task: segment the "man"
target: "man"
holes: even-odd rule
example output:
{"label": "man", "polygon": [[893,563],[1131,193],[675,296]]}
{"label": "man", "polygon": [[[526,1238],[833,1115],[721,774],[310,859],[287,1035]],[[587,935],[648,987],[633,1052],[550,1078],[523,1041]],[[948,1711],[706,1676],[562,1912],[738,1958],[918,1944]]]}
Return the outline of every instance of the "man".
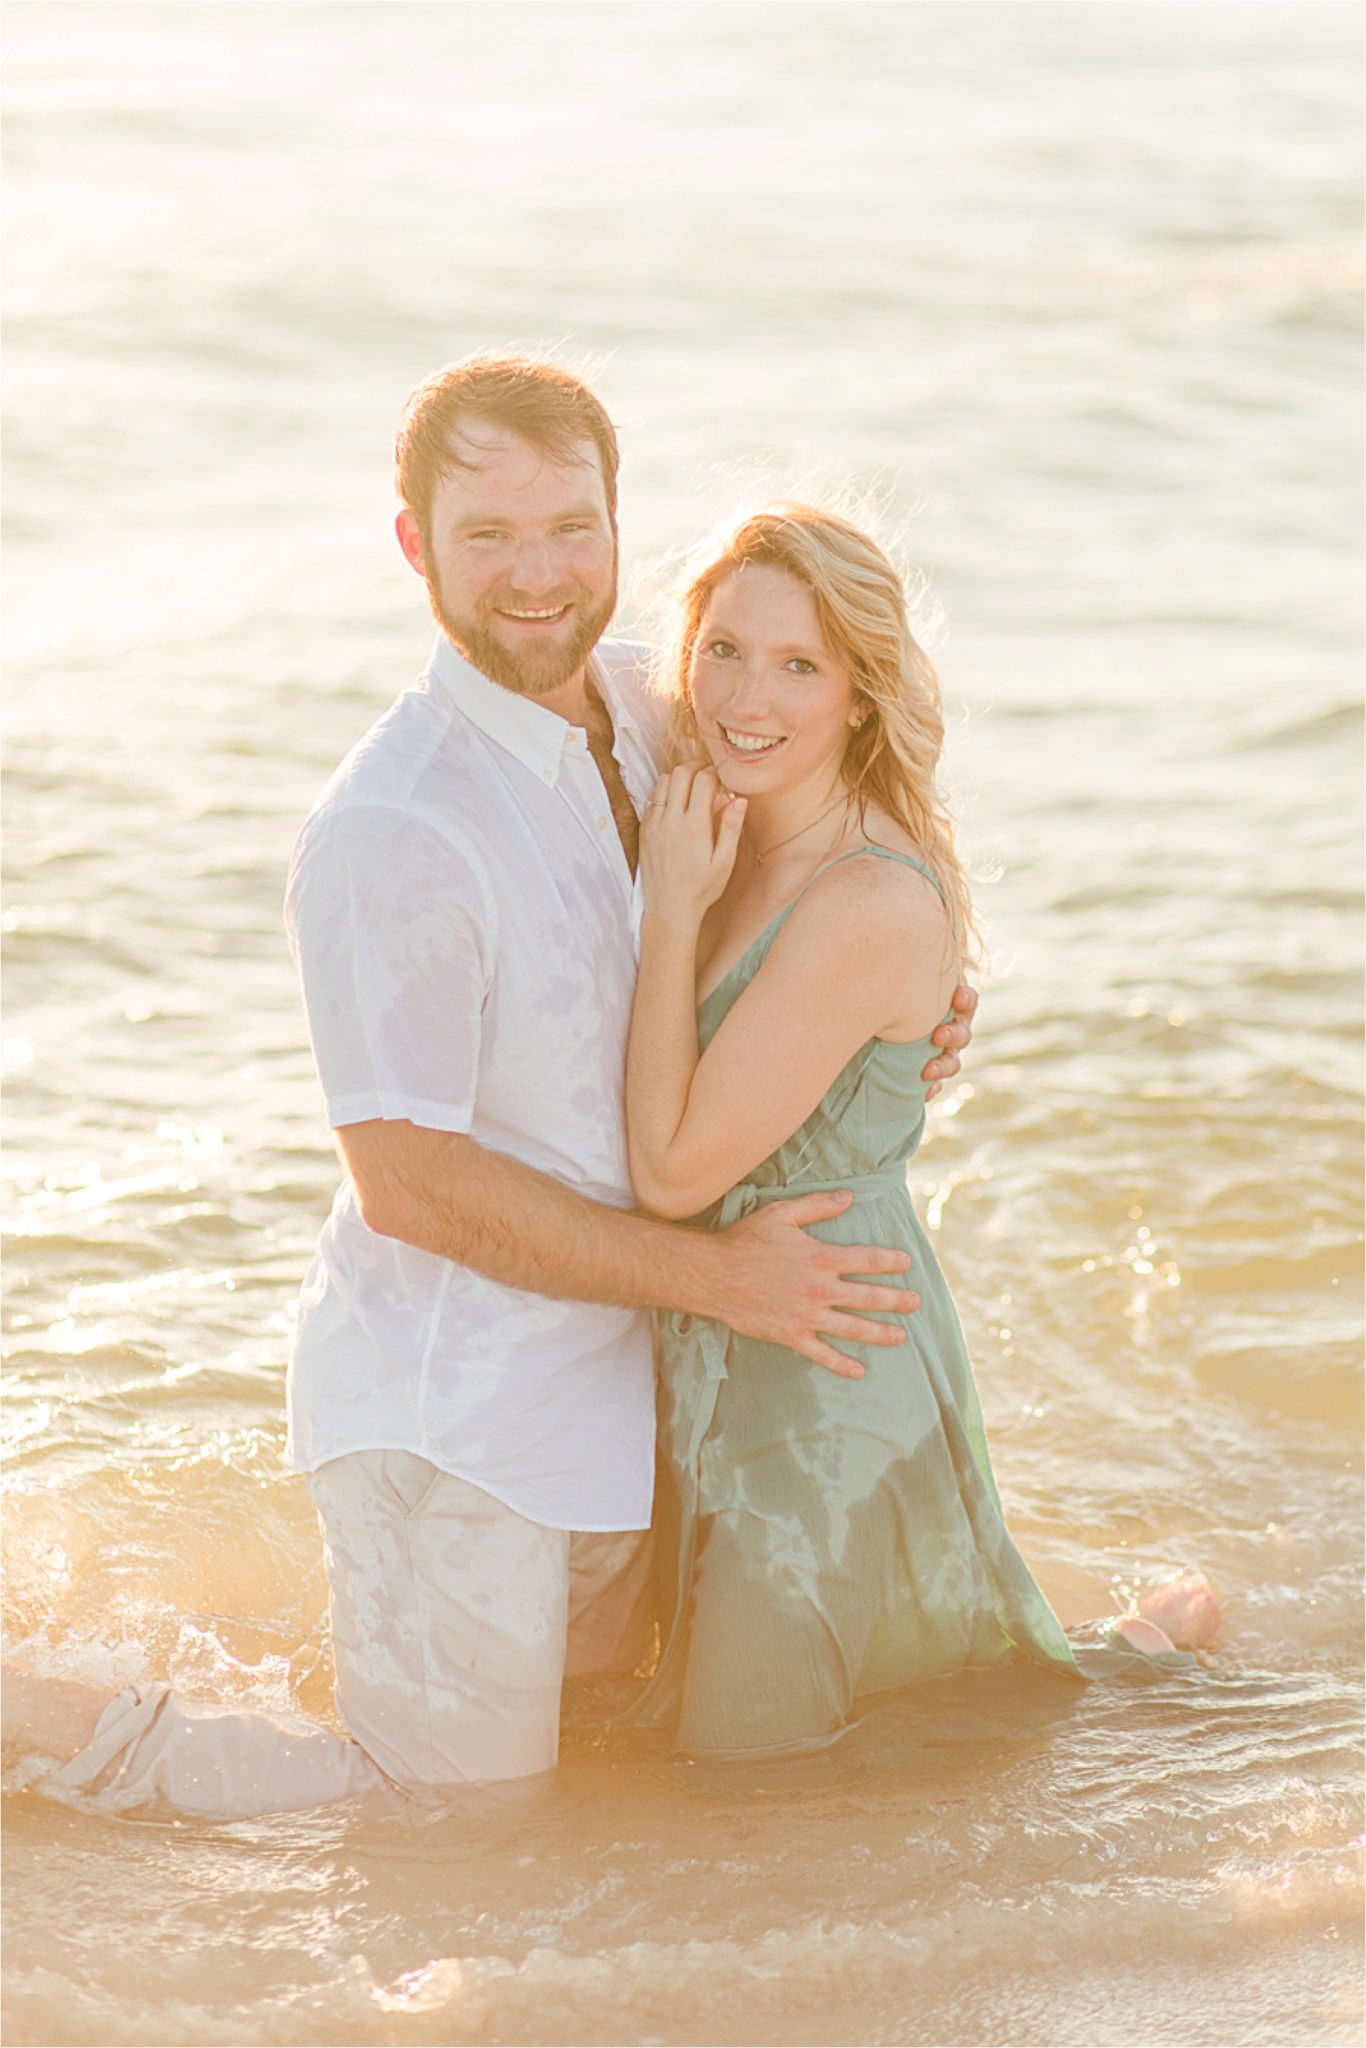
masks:
{"label": "man", "polygon": [[[632,1212],[621,1084],[633,987],[638,817],[656,777],[662,716],[642,685],[642,650],[603,640],[617,597],[616,433],[596,397],[558,365],[517,357],[473,357],[439,374],[410,397],[398,432],[399,545],[425,585],[441,631],[429,667],[346,759],[303,826],[285,907],[321,1080],[346,1174],[305,1284],[289,1379],[289,1460],[308,1474],[326,1544],[339,1708],[353,1740],[239,1715],[197,1718],[145,1687],[68,1768],[69,1781],[220,1813],[302,1805],[388,1781],[429,1789],[532,1775],[556,1762],[561,1684],[567,1672],[633,1669],[650,1645],[647,1553],[655,1433],[649,1306],[709,1316],[840,1370],[832,1329],[865,1343],[898,1344],[902,1333],[866,1312],[916,1307],[915,1294],[872,1277],[902,1271],[905,1254],[824,1246],[801,1227],[837,1213],[846,1198],[824,1193],[768,1207],[723,1233],[701,1233]],[[930,1080],[956,1071],[967,1021],[944,1028]],[[964,989],[954,1000],[965,1021],[976,1000]]]}

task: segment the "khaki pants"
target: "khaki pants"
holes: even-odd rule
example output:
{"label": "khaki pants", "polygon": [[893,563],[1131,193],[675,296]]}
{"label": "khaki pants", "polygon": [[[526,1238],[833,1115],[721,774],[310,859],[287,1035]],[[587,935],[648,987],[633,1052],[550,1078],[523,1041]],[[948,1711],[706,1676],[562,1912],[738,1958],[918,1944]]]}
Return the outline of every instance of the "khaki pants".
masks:
{"label": "khaki pants", "polygon": [[86,1748],[45,1782],[54,1789],[96,1794],[110,1811],[166,1809],[217,1818],[235,1818],[318,1805],[392,1784],[426,1790],[507,1780],[550,1770],[557,1761],[561,1681],[590,1672],[630,1672],[649,1648],[653,1619],[647,1532],[572,1534],[528,1521],[478,1488],[403,1450],[356,1453],[321,1466],[308,1480],[322,1523],[329,1585],[338,1704],[350,1741],[299,1719],[197,1706],[159,1684],[132,1686],[110,1703]]}

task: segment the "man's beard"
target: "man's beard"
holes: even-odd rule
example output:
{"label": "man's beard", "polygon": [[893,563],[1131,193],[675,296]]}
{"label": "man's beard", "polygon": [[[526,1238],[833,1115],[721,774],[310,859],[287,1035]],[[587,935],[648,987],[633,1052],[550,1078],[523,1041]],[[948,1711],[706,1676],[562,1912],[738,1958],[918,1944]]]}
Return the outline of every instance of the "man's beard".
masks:
{"label": "man's beard", "polygon": [[431,609],[443,633],[476,669],[507,690],[533,699],[552,694],[582,669],[587,659],[609,624],[617,603],[617,564],[614,556],[611,585],[602,602],[590,610],[584,608],[586,595],[581,586],[574,589],[571,601],[576,605],[576,623],[568,639],[541,647],[530,645],[518,654],[497,637],[494,627],[479,616],[461,619],[449,609],[431,575],[426,578]]}

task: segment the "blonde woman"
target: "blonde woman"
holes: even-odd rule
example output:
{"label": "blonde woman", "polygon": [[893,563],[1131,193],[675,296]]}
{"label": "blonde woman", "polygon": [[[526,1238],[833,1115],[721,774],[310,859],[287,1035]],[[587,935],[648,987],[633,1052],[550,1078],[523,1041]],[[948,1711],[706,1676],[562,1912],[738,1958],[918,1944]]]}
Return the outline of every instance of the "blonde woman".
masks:
{"label": "blonde woman", "polygon": [[894,1351],[832,1339],[821,1364],[694,1317],[662,1318],[659,1415],[665,1624],[661,1664],[631,1717],[675,1726],[680,1748],[718,1755],[807,1745],[838,1732],[858,1695],[926,1676],[1021,1655],[1076,1673],[1069,1643],[1006,1531],[963,1337],[945,1281],[907,1193],[906,1167],[925,1126],[925,1057],[972,951],[973,910],[937,775],[943,734],[938,677],[910,631],[903,583],[882,547],[838,514],[780,502],[741,519],[711,548],[682,596],[665,674],[699,758],[660,779],[646,810],[640,850],[646,908],[627,1073],[630,1160],[638,1198],[658,1214],[722,1227],[758,1205],[821,1189],[849,1189],[849,1206],[818,1236],[905,1246],[921,1302]]}

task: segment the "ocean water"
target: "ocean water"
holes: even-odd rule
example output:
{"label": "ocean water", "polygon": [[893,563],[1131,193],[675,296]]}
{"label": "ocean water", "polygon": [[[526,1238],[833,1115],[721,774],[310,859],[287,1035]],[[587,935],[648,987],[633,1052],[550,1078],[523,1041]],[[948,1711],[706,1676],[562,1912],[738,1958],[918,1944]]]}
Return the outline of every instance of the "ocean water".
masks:
{"label": "ocean water", "polygon": [[782,1770],[709,1773],[597,1728],[598,1694],[571,1698],[558,1784],[535,1801],[480,1804],[425,1826],[341,1811],[223,1828],[116,1822],[17,1791],[9,1798],[5,2034],[12,2043],[1343,2043],[1360,2033],[1360,23],[1338,5],[624,4],[20,5],[7,11],[7,1641],[36,1666],[110,1680],[162,1675],[212,1698],[330,1712],[323,1572],[306,1490],[281,1468],[283,1365],[297,1286],[336,1177],[278,913],[291,837],[331,766],[425,661],[430,628],[391,538],[390,435],[405,390],[438,363],[480,345],[563,340],[622,422],[628,628],[645,616],[648,563],[696,533],[746,485],[853,481],[878,500],[919,570],[953,715],[950,769],[993,943],[976,1041],[912,1175],[961,1305],[1013,1530],[1065,1623],[1111,1614],[1153,1573],[1203,1568],[1225,1597],[1225,1634],[1198,1670],[1115,1677],[1061,1706],[1028,1680],[962,1681],[881,1702],[833,1757]]}

